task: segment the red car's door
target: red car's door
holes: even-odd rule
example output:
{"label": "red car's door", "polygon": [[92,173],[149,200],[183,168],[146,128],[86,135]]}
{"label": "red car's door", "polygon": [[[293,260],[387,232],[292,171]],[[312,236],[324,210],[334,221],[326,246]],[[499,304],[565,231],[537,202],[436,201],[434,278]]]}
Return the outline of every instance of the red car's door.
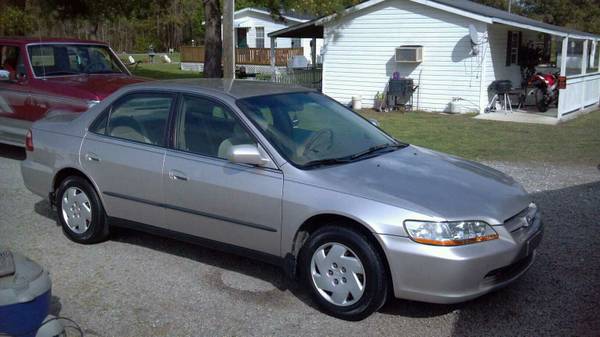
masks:
{"label": "red car's door", "polygon": [[0,43],[0,68],[4,73],[8,72],[8,78],[4,77],[0,79],[0,142],[20,146],[24,145],[25,135],[33,119],[31,112],[31,94],[29,88],[29,77],[23,59],[24,54],[19,46]]}
{"label": "red car's door", "polygon": [[30,98],[30,91],[28,87],[28,78],[22,58],[22,53],[19,46],[7,45],[0,45],[0,70],[4,70],[10,73],[9,79],[0,80],[0,117],[7,118],[25,120],[30,120],[29,112]]}

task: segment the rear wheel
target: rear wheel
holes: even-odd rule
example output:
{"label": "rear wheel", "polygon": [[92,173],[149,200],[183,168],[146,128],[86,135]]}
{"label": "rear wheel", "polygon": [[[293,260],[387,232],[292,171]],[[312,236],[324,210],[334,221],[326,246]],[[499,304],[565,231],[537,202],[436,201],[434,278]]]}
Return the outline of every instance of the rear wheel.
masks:
{"label": "rear wheel", "polygon": [[536,103],[536,106],[539,112],[546,112],[548,109],[548,103],[546,99],[545,91],[544,90],[540,88],[536,88],[534,95]]}
{"label": "rear wheel", "polygon": [[344,227],[328,226],[320,229],[313,233],[304,247],[301,254],[301,270],[304,280],[309,286],[316,301],[322,309],[333,316],[348,320],[361,320],[378,310],[386,301],[388,290],[388,277],[383,260],[376,248],[367,237],[356,231]]}
{"label": "rear wheel", "polygon": [[67,237],[73,241],[80,243],[87,244],[96,243],[104,240],[108,237],[109,233],[105,212],[98,196],[94,189],[88,181],[78,176],[71,176],[62,181],[58,188],[56,193],[57,217],[58,221]]}

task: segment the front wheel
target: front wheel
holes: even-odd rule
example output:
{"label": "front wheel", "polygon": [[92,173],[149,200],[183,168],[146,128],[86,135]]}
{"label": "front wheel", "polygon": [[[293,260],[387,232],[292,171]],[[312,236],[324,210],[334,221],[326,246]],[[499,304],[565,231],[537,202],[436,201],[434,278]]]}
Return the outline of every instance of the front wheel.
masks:
{"label": "front wheel", "polygon": [[369,239],[359,232],[344,227],[328,226],[320,229],[313,233],[304,247],[301,256],[301,270],[304,280],[309,286],[316,301],[322,309],[333,316],[348,320],[362,320],[383,306],[387,298],[388,288],[388,278],[383,259]]}
{"label": "front wheel", "polygon": [[66,236],[73,241],[80,243],[87,244],[96,243],[105,240],[109,234],[109,230],[104,209],[100,200],[92,185],[86,180],[77,176],[71,176],[62,181],[58,188],[56,193],[57,217],[59,224],[61,225]]}

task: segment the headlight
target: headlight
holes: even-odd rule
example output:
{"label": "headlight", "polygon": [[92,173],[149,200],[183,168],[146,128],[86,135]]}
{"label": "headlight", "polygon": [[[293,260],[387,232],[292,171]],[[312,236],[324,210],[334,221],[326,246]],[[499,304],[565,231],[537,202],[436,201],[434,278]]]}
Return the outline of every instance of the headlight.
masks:
{"label": "headlight", "polygon": [[486,223],[481,221],[435,222],[407,221],[404,224],[407,232],[411,239],[419,243],[440,246],[456,246],[498,239],[498,235],[494,229]]}

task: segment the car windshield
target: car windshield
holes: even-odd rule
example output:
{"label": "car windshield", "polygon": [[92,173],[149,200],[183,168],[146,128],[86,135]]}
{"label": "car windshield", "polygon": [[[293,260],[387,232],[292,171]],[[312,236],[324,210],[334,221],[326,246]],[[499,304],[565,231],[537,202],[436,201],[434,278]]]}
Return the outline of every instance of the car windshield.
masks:
{"label": "car windshield", "polygon": [[252,121],[285,158],[296,166],[305,168],[326,165],[345,163],[385,152],[395,150],[405,145],[396,141],[362,117],[323,95],[311,92],[302,92],[252,97],[238,100],[237,105]]}
{"label": "car windshield", "polygon": [[100,45],[68,44],[46,44],[42,45],[33,45],[28,47],[30,61],[35,75],[39,77],[90,74],[125,73],[125,71],[122,65],[107,46]]}

